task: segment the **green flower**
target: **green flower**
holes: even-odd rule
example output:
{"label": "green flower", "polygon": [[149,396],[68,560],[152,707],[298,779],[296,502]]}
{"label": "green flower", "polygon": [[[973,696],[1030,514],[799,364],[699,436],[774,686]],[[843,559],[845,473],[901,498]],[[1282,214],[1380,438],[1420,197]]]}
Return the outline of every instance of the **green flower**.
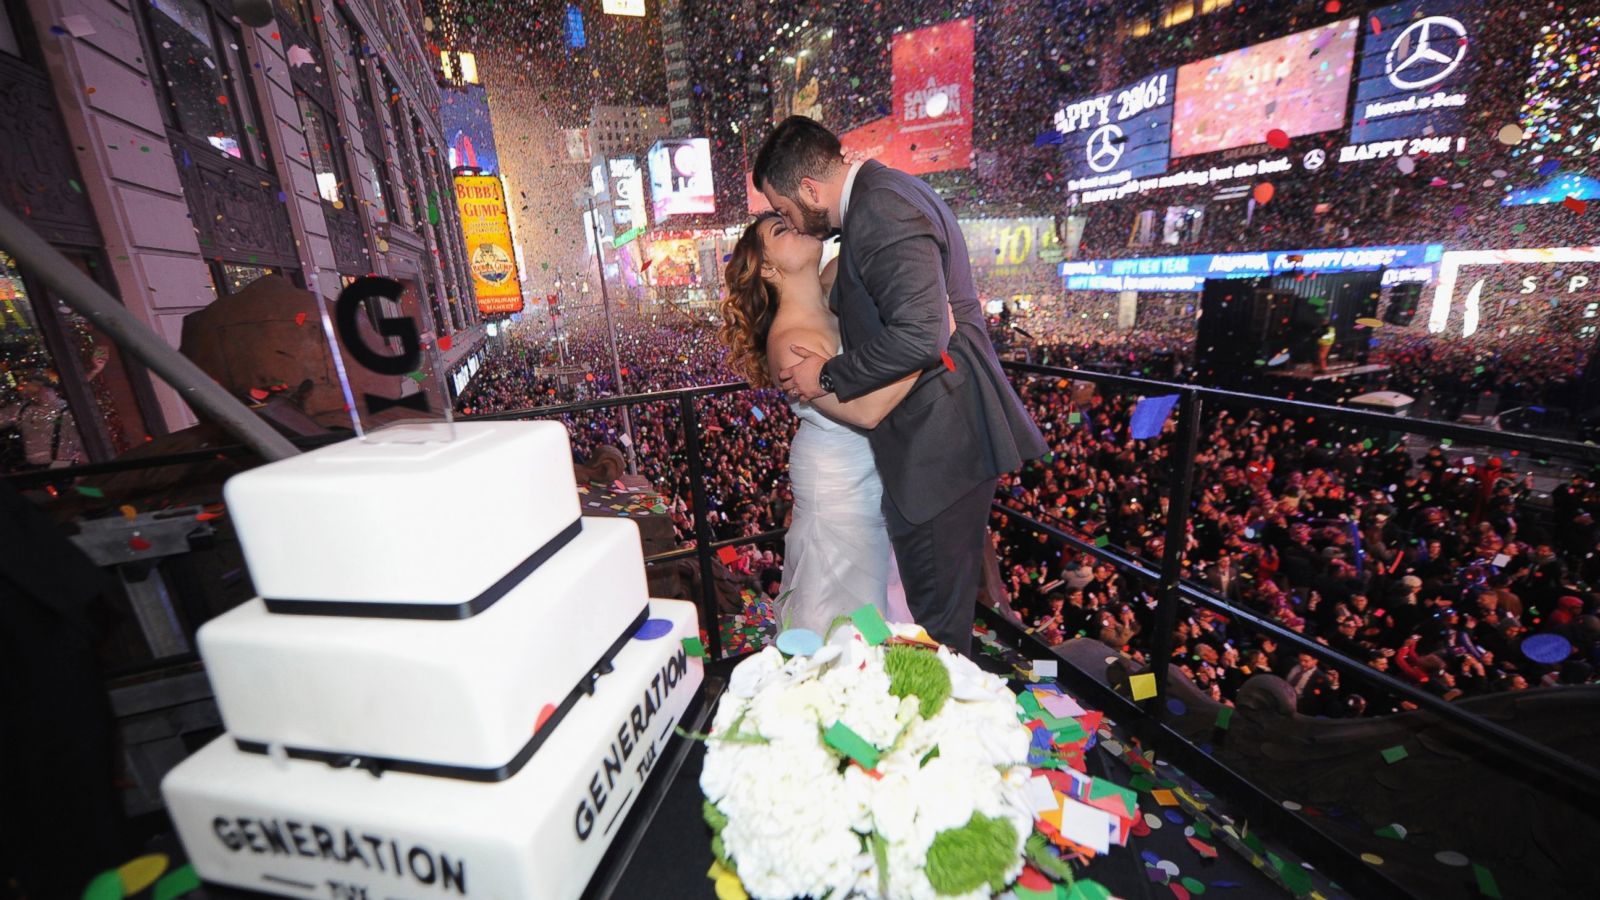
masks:
{"label": "green flower", "polygon": [[1006,888],[1005,874],[1016,860],[1016,830],[1008,820],[975,813],[965,826],[936,834],[928,853],[925,872],[935,891],[942,895],[957,895],[969,893],[985,885],[996,895]]}
{"label": "green flower", "polygon": [[893,645],[888,648],[885,659],[885,669],[890,679],[890,693],[899,698],[914,696],[920,700],[919,710],[922,717],[930,719],[938,714],[951,692],[952,686],[948,671],[933,651],[907,645]]}

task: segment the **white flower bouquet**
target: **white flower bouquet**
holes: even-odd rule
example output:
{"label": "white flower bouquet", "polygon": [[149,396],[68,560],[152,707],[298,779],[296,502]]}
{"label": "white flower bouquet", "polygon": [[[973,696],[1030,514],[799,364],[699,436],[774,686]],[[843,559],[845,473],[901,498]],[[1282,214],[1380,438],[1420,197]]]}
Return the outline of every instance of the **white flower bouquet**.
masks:
{"label": "white flower bouquet", "polygon": [[[1035,831],[1041,779],[1029,765],[1034,733],[1019,717],[1018,701],[1002,680],[934,642],[917,626],[886,624],[870,606],[836,622],[825,640],[811,631],[767,647],[736,666],[713,722],[700,781],[717,864],[713,869],[720,897],[791,898],[980,898],[996,896],[1014,885],[1030,860],[1029,876],[1067,867]],[[1042,794],[1059,802],[1046,783]]]}

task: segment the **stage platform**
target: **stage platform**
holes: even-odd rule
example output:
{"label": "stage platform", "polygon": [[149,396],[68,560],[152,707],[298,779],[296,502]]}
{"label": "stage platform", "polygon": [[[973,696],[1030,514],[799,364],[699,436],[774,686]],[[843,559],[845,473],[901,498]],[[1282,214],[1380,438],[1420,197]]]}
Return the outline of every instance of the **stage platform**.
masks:
{"label": "stage platform", "polygon": [[1391,367],[1383,364],[1337,364],[1330,366],[1328,370],[1320,372],[1311,364],[1300,364],[1292,367],[1271,370],[1265,373],[1271,377],[1298,381],[1315,382],[1335,381],[1353,377],[1358,377],[1388,372]]}

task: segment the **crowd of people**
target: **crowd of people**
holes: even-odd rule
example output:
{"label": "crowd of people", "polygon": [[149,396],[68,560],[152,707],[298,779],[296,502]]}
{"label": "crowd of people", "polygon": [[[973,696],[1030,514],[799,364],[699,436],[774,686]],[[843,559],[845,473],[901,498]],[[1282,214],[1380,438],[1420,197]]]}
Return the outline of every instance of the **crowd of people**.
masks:
{"label": "crowd of people", "polygon": [[[1594,680],[1600,642],[1600,483],[1584,469],[1546,498],[1504,458],[1395,444],[1391,435],[1355,433],[1258,410],[1208,414],[1202,425],[1185,553],[1185,575],[1225,600],[1446,699]],[[1051,454],[1000,481],[1001,505],[1050,522],[1093,543],[1156,563],[1164,552],[1172,435],[1134,441],[1128,431],[1136,398],[1054,378],[1018,378],[1018,389],[1051,444]],[[1153,587],[1036,533],[1012,517],[996,514],[992,533],[1013,607],[1040,639],[1051,644],[1086,636],[1145,660],[1155,647]],[[740,390],[697,398],[711,531],[720,540],[784,527],[792,501],[784,471],[795,419],[775,392]],[[1307,654],[1299,654],[1213,610],[1187,606],[1171,639],[1172,664],[1218,701],[1231,702],[1248,676],[1266,671],[1286,678],[1305,714],[1351,716],[1389,712],[1405,705]],[[613,392],[603,319],[595,316],[566,325],[566,357],[580,372],[559,373],[559,350],[543,327],[512,328],[457,405],[467,415],[570,402]],[[1037,362],[1123,371],[1164,380],[1184,377],[1192,312],[1174,304],[1131,335],[1089,317],[1068,315],[1011,344]],[[735,382],[709,324],[687,315],[623,313],[617,329],[624,393]],[[1550,369],[1517,366],[1506,347],[1460,350],[1411,329],[1389,340],[1393,355],[1427,363],[1394,369],[1419,392],[1497,395],[1522,384],[1555,382],[1574,360],[1552,350]],[[640,472],[666,499],[681,542],[693,540],[692,482],[679,405],[672,401],[630,407],[631,440]],[[782,542],[745,546],[727,568],[771,599],[776,593]],[[620,414],[599,411],[565,416],[580,460],[602,444],[626,446]],[[1528,638],[1543,635],[1540,651],[1530,656]]]}

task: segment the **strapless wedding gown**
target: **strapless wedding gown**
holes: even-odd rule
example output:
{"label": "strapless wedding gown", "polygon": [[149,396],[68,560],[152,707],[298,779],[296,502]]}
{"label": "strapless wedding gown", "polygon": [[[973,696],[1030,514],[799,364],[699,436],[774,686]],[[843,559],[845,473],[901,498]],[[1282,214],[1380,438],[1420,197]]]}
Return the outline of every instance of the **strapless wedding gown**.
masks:
{"label": "strapless wedding gown", "polygon": [[792,521],[786,539],[778,618],[781,627],[806,628],[823,636],[836,616],[847,615],[870,602],[890,621],[911,622],[881,509],[882,487],[867,437],[860,431],[830,419],[808,403],[790,404],[800,423],[791,444],[789,465],[794,501]]}

